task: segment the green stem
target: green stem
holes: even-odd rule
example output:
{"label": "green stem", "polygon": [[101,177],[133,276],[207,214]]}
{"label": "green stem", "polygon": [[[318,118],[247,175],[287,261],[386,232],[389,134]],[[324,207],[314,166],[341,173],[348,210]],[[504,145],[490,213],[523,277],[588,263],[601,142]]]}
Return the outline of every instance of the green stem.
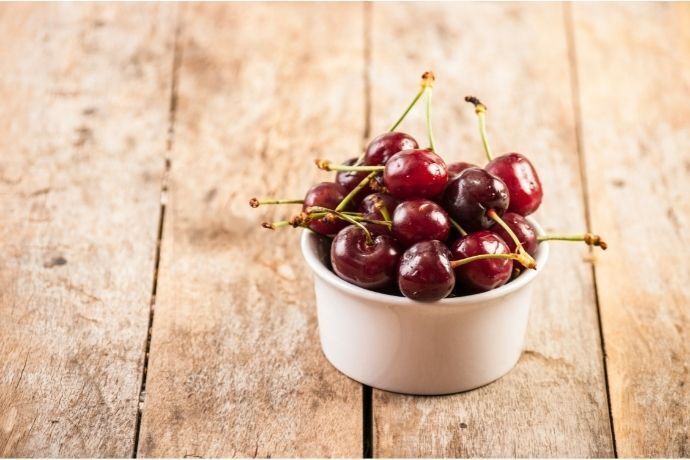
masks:
{"label": "green stem", "polygon": [[261,224],[263,228],[274,230],[279,228],[284,227],[291,225],[289,221],[285,220],[286,221],[279,221],[270,223],[266,222],[264,222]]}
{"label": "green stem", "polygon": [[428,85],[425,89],[426,93],[426,124],[429,141],[429,147],[431,151],[435,152],[435,148],[433,132],[432,128],[431,115],[432,90],[432,86]]}
{"label": "green stem", "polygon": [[457,230],[462,237],[467,236],[468,233],[460,226],[458,222],[451,218],[449,218],[451,223],[456,230]]}
{"label": "green stem", "polygon": [[468,96],[464,98],[468,102],[472,103],[475,107],[475,111],[478,117],[480,134],[482,142],[484,149],[489,161],[492,161],[493,156],[488,140],[486,132],[486,123],[485,116],[487,109],[485,105],[480,101],[476,98],[472,96]]}
{"label": "green stem", "polygon": [[383,200],[377,196],[376,199],[375,204],[376,210],[377,208],[384,219],[385,222],[391,222],[391,217],[385,204]]}
{"label": "green stem", "polygon": [[384,166],[351,166],[338,164],[334,164],[328,160],[317,159],[315,162],[318,168],[323,170],[330,171],[361,171],[365,172],[380,171],[384,171]]}
{"label": "green stem", "polygon": [[480,260],[493,259],[500,259],[519,260],[519,256],[511,253],[506,254],[483,254],[472,256],[462,259],[450,261],[451,267],[453,268],[470,263],[476,261]]}
{"label": "green stem", "polygon": [[543,235],[538,236],[537,239],[539,242],[556,240],[557,241],[572,241],[577,242],[581,241],[585,243],[590,246],[598,246],[602,248],[602,250],[606,250],[608,246],[606,242],[602,240],[599,235],[593,234],[588,232],[588,233],[577,235],[551,234]]}
{"label": "green stem", "polygon": [[388,132],[393,132],[399,126],[419,100],[424,93],[426,88],[427,87],[423,86],[402,114],[393,124],[389,129]]}
{"label": "green stem", "polygon": [[293,204],[303,204],[303,199],[261,199],[253,198],[248,202],[252,208],[256,208],[262,205],[272,205]]}
{"label": "green stem", "polygon": [[369,184],[370,180],[374,178],[380,171],[371,171],[365,178],[361,180],[359,184],[348,193],[338,205],[335,209],[335,211],[340,211],[344,209],[357,194]]}
{"label": "green stem", "polygon": [[517,253],[520,258],[519,262],[527,268],[536,268],[536,262],[532,256],[526,251],[516,235],[513,231],[493,209],[489,209],[486,213],[489,217],[500,225],[508,234],[516,245]]}
{"label": "green stem", "polygon": [[332,210],[325,208],[315,206],[310,209],[318,212],[322,212],[334,214],[336,216],[341,219],[351,223],[357,226],[365,232],[367,243],[369,245],[373,244],[373,239],[371,234],[367,228],[360,222],[359,222],[354,218],[338,211]]}

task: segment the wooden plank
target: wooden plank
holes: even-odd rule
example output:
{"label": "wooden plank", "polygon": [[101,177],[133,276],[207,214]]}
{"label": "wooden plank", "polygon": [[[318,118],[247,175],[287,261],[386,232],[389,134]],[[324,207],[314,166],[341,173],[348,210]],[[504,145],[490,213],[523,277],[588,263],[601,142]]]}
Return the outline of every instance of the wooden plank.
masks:
{"label": "wooden plank", "polygon": [[688,371],[690,352],[690,287],[688,278],[690,273],[690,187],[687,179],[690,172],[690,104],[690,4],[647,4],[610,7],[576,5],[573,12],[581,106],[582,134],[593,226],[606,233],[613,248],[596,262],[596,276],[608,366],[613,420],[618,453],[624,457],[690,457],[690,379]]}
{"label": "wooden plank", "polygon": [[192,5],[184,16],[181,45],[182,57],[168,206],[166,216],[139,455],[146,456],[359,456],[362,452],[362,413],[361,386],[338,373],[322,356],[318,339],[312,283],[298,248],[299,232],[288,229],[271,233],[260,228],[260,222],[299,211],[292,208],[250,210],[246,201],[253,196],[302,196],[309,184],[330,177],[314,168],[312,160],[320,155],[343,159],[358,155],[364,130],[363,45],[362,6],[356,5],[283,4]]}
{"label": "wooden plank", "polygon": [[159,209],[160,182],[168,123],[174,21],[171,8],[151,6],[89,5],[14,5],[0,7],[0,251],[0,456],[130,456],[133,451],[139,392],[147,330]]}
{"label": "wooden plank", "polygon": [[[468,94],[476,95],[488,105],[488,131],[495,152],[517,151],[529,155],[540,172],[546,196],[536,217],[548,230],[585,230],[584,209],[576,143],[564,17],[561,5],[459,5],[455,4],[395,5],[376,4],[373,8],[372,89],[372,135],[384,129],[411,96],[422,72],[430,68],[438,75],[434,93],[434,116],[437,150],[449,161],[462,160],[485,164],[473,109],[462,98]],[[536,283],[525,352],[516,368],[503,379],[477,390],[445,397],[413,397],[374,391],[374,456],[472,456],[510,457],[515,456],[604,457],[613,455],[593,280],[585,246],[554,245],[547,269]],[[422,109],[402,127],[426,143]]]}

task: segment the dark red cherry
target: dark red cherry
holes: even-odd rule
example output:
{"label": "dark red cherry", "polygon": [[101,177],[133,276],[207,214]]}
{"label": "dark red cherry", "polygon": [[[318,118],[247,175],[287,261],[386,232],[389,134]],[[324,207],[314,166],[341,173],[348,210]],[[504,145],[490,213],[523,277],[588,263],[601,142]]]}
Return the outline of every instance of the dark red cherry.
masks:
{"label": "dark red cherry", "polygon": [[[526,218],[518,214],[511,212],[506,212],[502,217],[503,220],[514,233],[526,251],[533,257],[538,249],[539,242],[537,238],[537,231],[529,222]],[[504,229],[500,225],[496,223],[489,229],[505,241],[509,248],[510,252],[516,252],[516,245],[512,239]]]}
{"label": "dark red cherry", "polygon": [[379,199],[381,201],[388,212],[389,218],[392,217],[395,209],[399,203],[397,199],[388,194],[382,193],[373,193],[368,195],[364,198],[359,206],[359,212],[363,214],[363,217],[373,220],[384,220],[384,217],[381,213],[376,204]]}
{"label": "dark red cherry", "polygon": [[458,176],[463,170],[473,167],[479,167],[476,165],[460,161],[462,162],[457,162],[451,163],[447,165],[447,169],[449,180],[451,180]]}
{"label": "dark red cherry", "polygon": [[450,252],[444,244],[437,240],[418,242],[406,250],[401,257],[398,272],[398,285],[401,292],[407,297],[414,300],[432,302],[446,297],[453,290],[455,283],[455,275],[450,263]]}
{"label": "dark red cherry", "polygon": [[436,154],[430,150],[416,149],[402,151],[392,156],[385,165],[384,174],[384,182],[391,195],[399,199],[422,198],[431,198],[442,193],[448,182],[448,177],[445,162]]}
{"label": "dark red cherry", "polygon": [[387,132],[376,137],[370,142],[365,152],[363,164],[372,166],[381,165],[385,165],[391,156],[403,150],[417,149],[418,145],[417,141],[409,135],[401,132]]}
{"label": "dark red cherry", "polygon": [[[513,265],[513,261],[509,259],[485,259],[471,262],[455,267],[456,282],[458,286],[473,291],[487,291],[505,284],[511,277]],[[510,251],[506,242],[495,233],[487,230],[482,230],[462,237],[451,245],[452,259],[456,260],[484,254],[508,254]]]}
{"label": "dark red cherry", "polygon": [[485,214],[489,209],[494,209],[500,217],[509,206],[509,197],[506,185],[498,178],[490,174],[486,170],[479,168],[468,168],[448,183],[442,201],[444,207],[452,218],[456,220],[466,231],[474,231],[488,228],[495,222]]}
{"label": "dark red cherry", "polygon": [[368,243],[366,233],[361,228],[355,225],[351,225],[341,229],[332,241],[330,256],[333,269],[339,277],[355,285],[368,289],[381,289],[392,285],[396,279],[398,262],[400,257],[400,253],[393,239],[387,235],[377,235]]}
{"label": "dark red cherry", "polygon": [[[346,195],[347,191],[340,185],[332,182],[322,182],[311,187],[307,192],[304,199],[303,207],[303,211],[307,211],[310,206],[317,206],[334,210]],[[328,222],[323,219],[317,219],[309,223],[309,228],[320,234],[330,235],[334,234],[347,225],[347,222],[338,219]]]}
{"label": "dark red cherry", "polygon": [[[348,193],[358,186],[361,181],[369,175],[369,172],[355,171],[337,171],[335,182],[342,186],[346,191]],[[349,206],[351,209],[357,207],[363,198],[369,194],[374,193],[370,186],[366,186],[356,195],[352,199]],[[350,166],[355,164],[358,158],[351,158],[342,164]],[[382,177],[380,175],[376,177],[382,181]]]}
{"label": "dark red cherry", "polygon": [[510,204],[507,210],[524,216],[526,216],[536,211],[542,202],[543,194],[542,186],[538,175],[535,169],[531,163],[525,156],[518,153],[510,153],[495,158],[487,164],[485,169],[493,175],[500,178],[506,185],[508,189],[510,197]]}
{"label": "dark red cherry", "polygon": [[444,209],[439,205],[432,201],[424,199],[413,199],[402,202],[396,207],[392,217],[392,234],[399,241],[403,247],[408,247],[421,241],[432,240],[445,241],[448,237],[450,229],[450,223],[448,215]]}

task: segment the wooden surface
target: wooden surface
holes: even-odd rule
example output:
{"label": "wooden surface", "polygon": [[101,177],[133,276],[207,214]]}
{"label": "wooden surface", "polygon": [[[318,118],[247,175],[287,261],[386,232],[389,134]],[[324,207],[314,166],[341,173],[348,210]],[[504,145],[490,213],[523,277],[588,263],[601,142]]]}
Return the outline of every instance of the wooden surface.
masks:
{"label": "wooden surface", "polygon": [[[0,452],[2,456],[477,456],[690,456],[689,308],[690,140],[690,7],[686,4],[606,5],[530,4],[353,4],[0,5]],[[472,93],[488,104],[488,130],[495,152],[514,150],[528,155],[540,171],[546,195],[537,217],[549,230],[578,231],[590,227],[606,236],[611,249],[591,255],[584,246],[553,243],[550,263],[535,291],[525,352],[516,368],[503,379],[474,391],[445,397],[409,397],[365,388],[332,369],[320,351],[310,275],[300,257],[297,231],[262,232],[259,222],[283,216],[286,209],[248,209],[249,196],[301,196],[308,184],[331,178],[310,165],[314,157],[342,159],[357,155],[367,139],[385,129],[416,90],[421,71],[435,70],[434,117],[438,151],[448,160],[484,161],[473,111],[461,98]],[[422,142],[426,140],[420,111],[402,125]]]}
{"label": "wooden surface", "polygon": [[40,6],[0,5],[0,200],[0,456],[130,456],[136,433],[137,408],[142,375],[157,233],[161,173],[167,128],[171,75],[173,23],[169,8],[119,6],[54,4]]}
{"label": "wooden surface", "polygon": [[[536,217],[549,230],[582,230],[586,228],[570,87],[568,51],[562,5],[553,4],[526,8],[515,5],[454,6],[447,15],[448,5],[385,4],[374,8],[372,22],[372,132],[384,130],[407,88],[414,87],[417,68],[433,68],[438,76],[434,100],[435,128],[438,152],[451,161],[467,161],[482,165],[486,163],[472,106],[463,100],[466,95],[480,96],[488,106],[487,129],[495,154],[517,151],[529,156],[541,173],[546,197]],[[443,398],[421,398],[374,391],[375,452],[382,456],[487,456],[498,457],[525,456],[609,456],[613,455],[595,299],[590,264],[585,261],[586,247],[553,244],[548,269],[535,289],[525,353],[516,368],[508,376],[478,390]],[[416,43],[430,43],[441,30],[461,46],[442,46],[405,55],[405,50],[416,50]],[[425,133],[422,110],[416,120],[405,125],[417,133]],[[389,76],[394,70],[406,76],[393,85]],[[501,24],[502,33],[497,35],[485,24]],[[465,24],[461,31],[452,32],[456,23]],[[419,20],[429,28],[413,27]]]}

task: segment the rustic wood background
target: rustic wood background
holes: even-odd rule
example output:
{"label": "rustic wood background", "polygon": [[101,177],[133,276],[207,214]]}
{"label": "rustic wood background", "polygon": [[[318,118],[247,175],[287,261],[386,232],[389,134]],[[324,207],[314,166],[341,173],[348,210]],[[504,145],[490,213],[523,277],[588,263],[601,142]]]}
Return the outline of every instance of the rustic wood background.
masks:
{"label": "rustic wood background", "polygon": [[[0,454],[6,456],[652,456],[690,457],[690,333],[690,4],[360,4],[121,5],[103,4],[0,4]],[[488,130],[495,150],[525,152],[539,168],[547,195],[537,217],[549,230],[595,230],[607,237],[611,249],[593,254],[578,245],[555,245],[548,269],[538,285],[523,359],[507,377],[475,391],[444,397],[411,397],[364,388],[331,368],[320,352],[311,281],[297,246],[297,231],[265,232],[257,226],[263,220],[280,217],[286,209],[248,209],[249,196],[300,196],[309,183],[328,177],[310,164],[316,156],[341,160],[358,154],[366,141],[389,125],[416,90],[420,74],[429,68],[437,74],[433,114],[439,150],[448,160],[483,161],[473,111],[461,98],[471,93],[489,105]],[[421,112],[406,121],[403,129],[423,137]]]}

